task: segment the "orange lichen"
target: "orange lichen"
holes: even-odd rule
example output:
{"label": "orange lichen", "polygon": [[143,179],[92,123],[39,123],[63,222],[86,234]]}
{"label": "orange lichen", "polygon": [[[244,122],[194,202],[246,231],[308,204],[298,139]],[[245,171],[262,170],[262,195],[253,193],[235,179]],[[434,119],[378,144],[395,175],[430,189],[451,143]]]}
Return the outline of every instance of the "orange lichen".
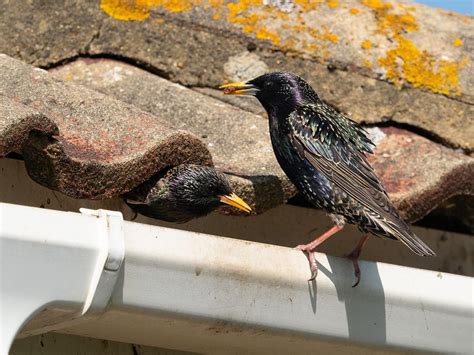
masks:
{"label": "orange lichen", "polygon": [[328,32],[327,32],[323,34],[321,38],[325,40],[327,40],[333,43],[338,43],[339,41],[339,37],[335,34]]}
{"label": "orange lichen", "polygon": [[101,0],[100,6],[104,12],[113,17],[120,20],[133,21],[142,21],[148,18],[150,14],[150,10],[155,7],[161,7],[170,12],[182,12],[191,10],[195,5],[199,5],[203,0],[123,0]]}
{"label": "orange lichen", "polygon": [[295,5],[299,6],[302,10],[303,12],[307,12],[311,11],[316,10],[319,5],[325,1],[323,0],[294,0]]}
{"label": "orange lichen", "polygon": [[[142,21],[149,17],[151,9],[159,7],[168,12],[181,12],[188,11],[198,6],[209,12],[209,16],[214,20],[224,20],[238,26],[243,32],[253,34],[256,38],[268,41],[288,53],[302,53],[324,60],[330,56],[329,45],[339,42],[339,36],[324,27],[317,27],[305,23],[309,12],[316,11],[321,4],[325,4],[329,9],[340,6],[339,0],[294,0],[295,8],[291,17],[274,6],[263,6],[262,0],[242,0],[230,2],[223,0],[101,0],[101,8],[109,15],[119,20]],[[383,0],[359,0],[361,4],[370,9],[373,13],[377,22],[377,33],[385,36],[394,44],[383,57],[370,60],[371,65],[377,63],[385,70],[387,79],[399,86],[406,82],[415,87],[419,87],[445,94],[459,93],[459,83],[458,72],[463,64],[443,59],[439,59],[420,49],[408,39],[407,33],[419,31],[419,27],[412,13],[413,8],[402,4],[394,5]],[[371,40],[367,39],[361,43],[361,47],[367,50],[372,48],[373,44]],[[457,48],[463,44],[461,39],[457,38],[452,42]],[[353,15],[358,14],[360,10],[352,7],[348,12]],[[362,59],[363,65],[368,66],[369,61]]]}
{"label": "orange lichen", "polygon": [[188,11],[192,9],[194,5],[195,5],[199,2],[192,1],[174,0],[167,0],[163,1],[160,2],[162,2],[161,6],[166,10],[172,12],[179,12]]}
{"label": "orange lichen", "polygon": [[280,42],[280,37],[276,33],[269,31],[264,28],[260,28],[256,33],[256,37],[259,39],[264,39],[269,40],[275,44],[279,44]]}
{"label": "orange lichen", "polygon": [[[142,21],[148,18],[152,8],[161,7],[166,11],[175,12],[189,11],[195,6],[200,6],[209,11],[213,20],[225,18],[228,22],[239,26],[244,33],[253,33],[258,39],[267,40],[285,50],[292,51],[297,51],[302,48],[312,52],[312,56],[318,56],[325,51],[324,45],[312,42],[308,43],[297,39],[298,32],[303,32],[311,36],[314,41],[338,43],[340,37],[326,29],[318,29],[304,24],[301,14],[315,10],[320,4],[324,3],[331,8],[339,6],[339,0],[295,0],[298,21],[302,26],[289,21],[289,15],[274,6],[263,6],[262,0],[241,0],[229,3],[224,0],[101,0],[101,8],[109,15],[119,20],[136,21]],[[281,28],[285,30],[285,41],[281,39],[279,32],[270,30],[267,26],[269,22],[275,20],[281,21]]]}
{"label": "orange lichen", "polygon": [[[325,41],[335,43],[339,41],[338,36],[325,29],[321,31],[306,25],[298,13],[298,23],[294,24],[288,23],[289,15],[281,11],[274,7],[266,7],[263,12],[261,0],[241,0],[227,5],[228,12],[227,17],[228,22],[242,26],[243,32],[254,33],[257,38],[270,41],[274,44],[285,50],[294,51],[298,46],[310,52],[314,52],[321,54],[322,48],[314,43],[309,43],[305,41],[297,41],[292,34],[307,33],[316,41]],[[295,5],[299,6],[301,12],[308,12],[314,10],[325,1],[321,0],[295,0]],[[281,28],[287,30],[285,34],[287,38],[283,41],[279,33],[270,30],[265,26],[266,20],[275,20],[277,19],[283,21]],[[339,1],[331,0],[327,0],[328,6],[334,6]]]}
{"label": "orange lichen", "polygon": [[463,45],[463,41],[459,38],[455,38],[457,39],[454,39],[453,44],[455,47],[459,47]]}
{"label": "orange lichen", "polygon": [[438,61],[426,51],[420,51],[412,42],[401,36],[397,36],[398,47],[388,51],[386,57],[379,59],[379,64],[387,69],[386,77],[392,81],[398,86],[402,85],[404,79],[414,87],[419,87],[426,88],[438,93],[447,94],[459,94],[458,88],[459,84],[458,72],[459,68],[463,66],[463,63],[457,63],[443,59]]}
{"label": "orange lichen", "polygon": [[110,16],[120,20],[131,21],[140,21],[144,20],[149,17],[151,6],[149,3],[154,1],[150,1],[138,0],[133,2],[122,0],[102,0],[100,4],[101,9]]}
{"label": "orange lichen", "polygon": [[388,32],[396,33],[397,34],[403,31],[418,31],[418,26],[415,19],[411,14],[407,12],[403,14],[394,14],[389,12],[393,9],[393,5],[389,3],[385,3],[379,0],[362,0],[362,3],[374,11],[378,26],[380,32],[384,34],[388,34]]}
{"label": "orange lichen", "polygon": [[372,69],[373,65],[368,59],[364,59],[363,64],[363,66],[369,69]]}
{"label": "orange lichen", "polygon": [[377,11],[381,10],[385,10],[392,9],[393,7],[393,5],[389,3],[386,3],[380,0],[362,0],[362,3],[366,6],[372,9]]}
{"label": "orange lichen", "polygon": [[364,49],[368,49],[372,48],[372,42],[370,40],[366,40],[361,43],[361,47]]}
{"label": "orange lichen", "polygon": [[[405,82],[409,83],[414,87],[418,87],[428,89],[438,93],[459,95],[459,82],[458,73],[463,64],[443,59],[437,59],[426,51],[422,51],[410,40],[406,37],[405,33],[418,31],[419,28],[415,18],[410,12],[413,8],[400,6],[405,11],[402,13],[391,13],[394,5],[378,0],[361,0],[362,4],[370,8],[374,13],[378,27],[378,32],[387,36],[396,44],[396,47],[388,50],[385,57],[379,58],[378,62],[386,71],[386,78],[399,87]],[[368,49],[364,45],[367,41],[362,42],[362,48]]]}

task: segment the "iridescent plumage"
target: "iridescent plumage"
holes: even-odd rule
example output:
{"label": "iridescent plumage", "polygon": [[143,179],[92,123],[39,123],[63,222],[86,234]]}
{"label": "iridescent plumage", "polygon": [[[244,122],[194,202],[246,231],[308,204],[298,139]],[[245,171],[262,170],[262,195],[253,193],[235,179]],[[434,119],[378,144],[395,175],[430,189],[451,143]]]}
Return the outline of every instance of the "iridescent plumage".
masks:
{"label": "iridescent plumage", "polygon": [[230,90],[231,84],[225,86],[229,93],[250,94],[256,97],[268,112],[271,140],[276,157],[282,168],[299,191],[314,205],[327,211],[339,225],[345,222],[357,225],[361,231],[371,233],[377,236],[400,240],[415,253],[419,255],[436,255],[433,251],[412,232],[408,224],[403,221],[387,195],[380,181],[375,174],[366,157],[366,153],[372,153],[374,146],[362,127],[343,114],[323,102],[312,88],[301,77],[284,72],[266,74],[242,84]]}
{"label": "iridescent plumage", "polygon": [[171,169],[157,182],[155,186],[149,193],[145,201],[141,202],[130,199],[126,199],[127,204],[133,209],[139,213],[145,216],[170,222],[181,223],[186,222],[194,218],[205,216],[223,204],[231,205],[247,212],[251,211],[250,207],[236,195],[232,193],[232,190],[224,174],[211,167],[201,166],[189,164],[183,164]]}

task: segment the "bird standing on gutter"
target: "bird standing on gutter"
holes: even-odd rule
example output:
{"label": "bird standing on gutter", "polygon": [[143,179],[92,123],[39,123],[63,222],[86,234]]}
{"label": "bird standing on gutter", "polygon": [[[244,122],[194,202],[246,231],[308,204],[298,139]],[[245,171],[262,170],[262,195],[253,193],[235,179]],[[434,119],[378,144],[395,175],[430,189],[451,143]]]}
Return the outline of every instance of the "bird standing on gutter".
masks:
{"label": "bird standing on gutter", "polygon": [[324,209],[334,221],[335,226],[308,244],[296,247],[308,256],[312,273],[310,280],[315,278],[318,270],[314,252],[319,245],[343,228],[345,223],[356,224],[364,234],[356,247],[348,256],[353,262],[356,279],[355,287],[360,281],[359,255],[368,238],[367,232],[380,237],[399,240],[415,253],[422,256],[431,256],[436,255],[425,243],[412,232],[408,224],[403,221],[387,195],[382,185],[366,158],[366,153],[372,153],[374,145],[362,127],[321,100],[311,86],[298,76],[284,72],[276,72],[262,75],[245,83],[241,82],[223,85],[224,94],[255,96],[264,107],[269,117],[270,132],[273,149],[280,166],[292,182],[308,201],[318,208]]}
{"label": "bird standing on gutter", "polygon": [[169,170],[164,177],[159,180],[156,187],[150,192],[145,201],[141,202],[130,199],[125,200],[128,205],[137,212],[145,216],[170,222],[183,223],[195,218],[205,216],[219,207],[223,205],[229,205],[239,209],[250,214],[252,208],[233,192],[224,174],[211,167],[188,164],[183,164]]}

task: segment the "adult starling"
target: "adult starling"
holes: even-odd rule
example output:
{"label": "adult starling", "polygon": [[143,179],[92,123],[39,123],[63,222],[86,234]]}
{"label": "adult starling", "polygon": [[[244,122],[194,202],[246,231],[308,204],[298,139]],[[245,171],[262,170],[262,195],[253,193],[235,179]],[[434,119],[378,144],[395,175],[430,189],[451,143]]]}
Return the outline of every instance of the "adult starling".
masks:
{"label": "adult starling", "polygon": [[225,176],[214,168],[189,164],[183,164],[171,169],[157,182],[156,186],[149,194],[144,202],[135,201],[127,198],[126,202],[132,209],[145,216],[171,222],[182,223],[198,217],[205,216],[220,206],[226,204],[235,207],[248,213],[251,213],[251,208],[240,198],[233,192]]}
{"label": "adult starling", "polygon": [[356,224],[364,234],[356,247],[348,256],[353,261],[357,285],[361,279],[358,258],[369,233],[380,237],[400,240],[415,253],[422,256],[435,255],[433,251],[411,231],[409,225],[403,221],[387,195],[382,185],[366,158],[366,153],[372,153],[374,145],[362,127],[321,100],[311,86],[298,76],[284,72],[267,73],[250,81],[223,85],[224,94],[249,95],[256,97],[268,113],[272,145],[277,159],[281,167],[293,183],[309,202],[329,213],[335,223],[334,227],[308,244],[298,246],[308,257],[313,275],[310,280],[315,278],[317,273],[317,265],[314,254],[316,247],[343,228],[345,223]]}

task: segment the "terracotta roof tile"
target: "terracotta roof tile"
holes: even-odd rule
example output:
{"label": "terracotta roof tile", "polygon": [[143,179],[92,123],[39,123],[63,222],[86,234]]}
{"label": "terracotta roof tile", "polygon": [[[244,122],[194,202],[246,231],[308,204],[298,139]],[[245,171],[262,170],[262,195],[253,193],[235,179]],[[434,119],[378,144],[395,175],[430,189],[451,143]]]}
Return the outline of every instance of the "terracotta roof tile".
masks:
{"label": "terracotta roof tile", "polygon": [[[163,168],[185,162],[211,164],[211,157],[207,149],[198,138],[186,132],[177,130],[164,120],[140,110],[135,107],[84,87],[56,79],[45,71],[36,69],[2,54],[0,58],[0,96],[16,103],[7,109],[2,104],[2,126],[7,128],[0,131],[3,135],[2,140],[9,143],[4,154],[10,150],[16,150],[23,143],[22,152],[28,172],[33,179],[42,184],[77,198],[99,199],[118,195],[130,190]],[[30,127],[38,129],[26,136]],[[25,125],[25,118],[35,119]]]}

